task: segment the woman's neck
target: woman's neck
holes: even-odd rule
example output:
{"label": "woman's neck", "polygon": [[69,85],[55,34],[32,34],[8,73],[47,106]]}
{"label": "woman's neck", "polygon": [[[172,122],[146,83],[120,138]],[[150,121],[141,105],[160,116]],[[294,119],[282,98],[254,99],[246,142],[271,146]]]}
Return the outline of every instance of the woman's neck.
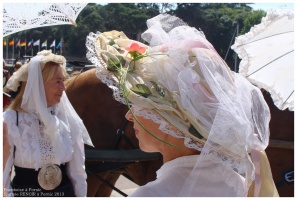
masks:
{"label": "woman's neck", "polygon": [[162,154],[163,158],[163,163],[165,163],[172,160],[177,158],[180,157],[192,155],[199,155],[200,153],[198,150],[192,149],[184,145],[184,139],[182,138],[176,138],[172,137],[174,138],[169,140],[172,140],[167,142],[169,142],[181,148],[174,147],[167,144],[162,145],[160,152]]}

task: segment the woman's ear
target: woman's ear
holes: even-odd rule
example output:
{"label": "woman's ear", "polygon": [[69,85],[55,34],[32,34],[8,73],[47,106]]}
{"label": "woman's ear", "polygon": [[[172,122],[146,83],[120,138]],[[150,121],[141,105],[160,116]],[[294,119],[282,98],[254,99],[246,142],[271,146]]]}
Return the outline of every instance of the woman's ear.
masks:
{"label": "woman's ear", "polygon": [[133,120],[134,122],[133,117],[130,111],[128,111],[125,116],[125,118],[129,121],[133,122]]}

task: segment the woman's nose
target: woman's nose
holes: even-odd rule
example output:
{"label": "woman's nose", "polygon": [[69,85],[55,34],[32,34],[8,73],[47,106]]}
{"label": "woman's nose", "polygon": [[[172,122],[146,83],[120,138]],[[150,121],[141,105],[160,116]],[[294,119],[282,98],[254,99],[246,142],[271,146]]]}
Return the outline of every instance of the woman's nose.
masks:
{"label": "woman's nose", "polygon": [[128,111],[125,116],[127,120],[133,122],[133,120],[134,122],[133,117],[130,111]]}
{"label": "woman's nose", "polygon": [[66,88],[64,82],[62,82],[61,87],[61,88],[64,92]]}

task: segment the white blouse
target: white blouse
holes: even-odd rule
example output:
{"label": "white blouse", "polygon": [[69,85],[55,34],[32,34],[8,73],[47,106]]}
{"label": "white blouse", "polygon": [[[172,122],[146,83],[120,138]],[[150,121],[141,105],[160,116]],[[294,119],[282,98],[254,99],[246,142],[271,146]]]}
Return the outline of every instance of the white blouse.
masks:
{"label": "white blouse", "polygon": [[[198,159],[198,155],[194,155],[190,156],[186,156],[177,158],[171,161],[165,163],[157,172],[157,180],[150,182],[145,185],[138,188],[135,192],[130,195],[132,197],[176,197],[181,196],[180,193],[187,178],[192,178],[188,176],[192,171]],[[206,184],[203,185],[197,184],[195,179],[191,180],[198,186],[196,186],[197,190],[193,191],[192,194],[195,197],[204,197],[227,196],[234,196],[235,192],[233,188],[225,184],[225,182],[220,180],[213,182],[212,180],[211,184],[207,185],[207,180],[212,179],[213,175],[211,169],[216,169],[217,166],[210,164],[206,164],[204,167],[199,169],[199,173],[205,174],[201,177],[205,180]],[[218,173],[215,177],[219,177]],[[215,170],[219,172],[221,170]]]}
{"label": "white blouse", "polygon": [[[16,147],[15,156],[11,153],[6,164],[3,175],[4,187],[8,192],[11,191],[11,177],[10,177],[12,165],[24,168],[29,168],[37,170],[39,167],[49,163],[53,163],[58,165],[67,163],[67,174],[73,185],[76,197],[85,197],[87,194],[87,188],[85,166],[84,143],[82,138],[79,134],[75,137],[68,132],[62,133],[62,140],[66,150],[60,153],[63,157],[62,162],[57,161],[56,157],[52,152],[52,145],[49,137],[43,133],[44,126],[40,123],[36,114],[24,112],[18,112],[18,127],[16,123],[17,118],[15,110],[8,110],[3,113],[4,122],[7,123],[8,131],[8,139],[11,146],[11,152],[14,151],[14,146]],[[51,107],[47,109],[51,113]]]}

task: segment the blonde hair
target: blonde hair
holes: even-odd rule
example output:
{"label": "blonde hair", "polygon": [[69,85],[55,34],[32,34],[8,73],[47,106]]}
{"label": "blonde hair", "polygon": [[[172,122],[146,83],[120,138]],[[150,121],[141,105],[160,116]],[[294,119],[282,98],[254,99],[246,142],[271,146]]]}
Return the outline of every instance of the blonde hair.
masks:
{"label": "blonde hair", "polygon": [[65,69],[58,63],[50,61],[51,62],[47,62],[44,67],[42,71],[42,74],[44,83],[45,83],[52,79],[54,76],[56,72],[60,68],[61,71],[62,69],[62,73],[65,79],[67,77],[67,73]]}
{"label": "blonde hair", "polygon": [[[62,73],[65,79],[67,77],[67,73],[65,69],[63,68],[61,64],[54,62],[51,61],[46,63],[41,73],[42,73],[43,81],[45,83],[52,79],[54,76],[57,70],[62,70]],[[14,110],[23,111],[23,109],[21,109],[21,106],[22,100],[26,85],[26,81],[22,82],[21,83],[21,88],[19,93],[11,103],[8,107],[7,110]]]}

